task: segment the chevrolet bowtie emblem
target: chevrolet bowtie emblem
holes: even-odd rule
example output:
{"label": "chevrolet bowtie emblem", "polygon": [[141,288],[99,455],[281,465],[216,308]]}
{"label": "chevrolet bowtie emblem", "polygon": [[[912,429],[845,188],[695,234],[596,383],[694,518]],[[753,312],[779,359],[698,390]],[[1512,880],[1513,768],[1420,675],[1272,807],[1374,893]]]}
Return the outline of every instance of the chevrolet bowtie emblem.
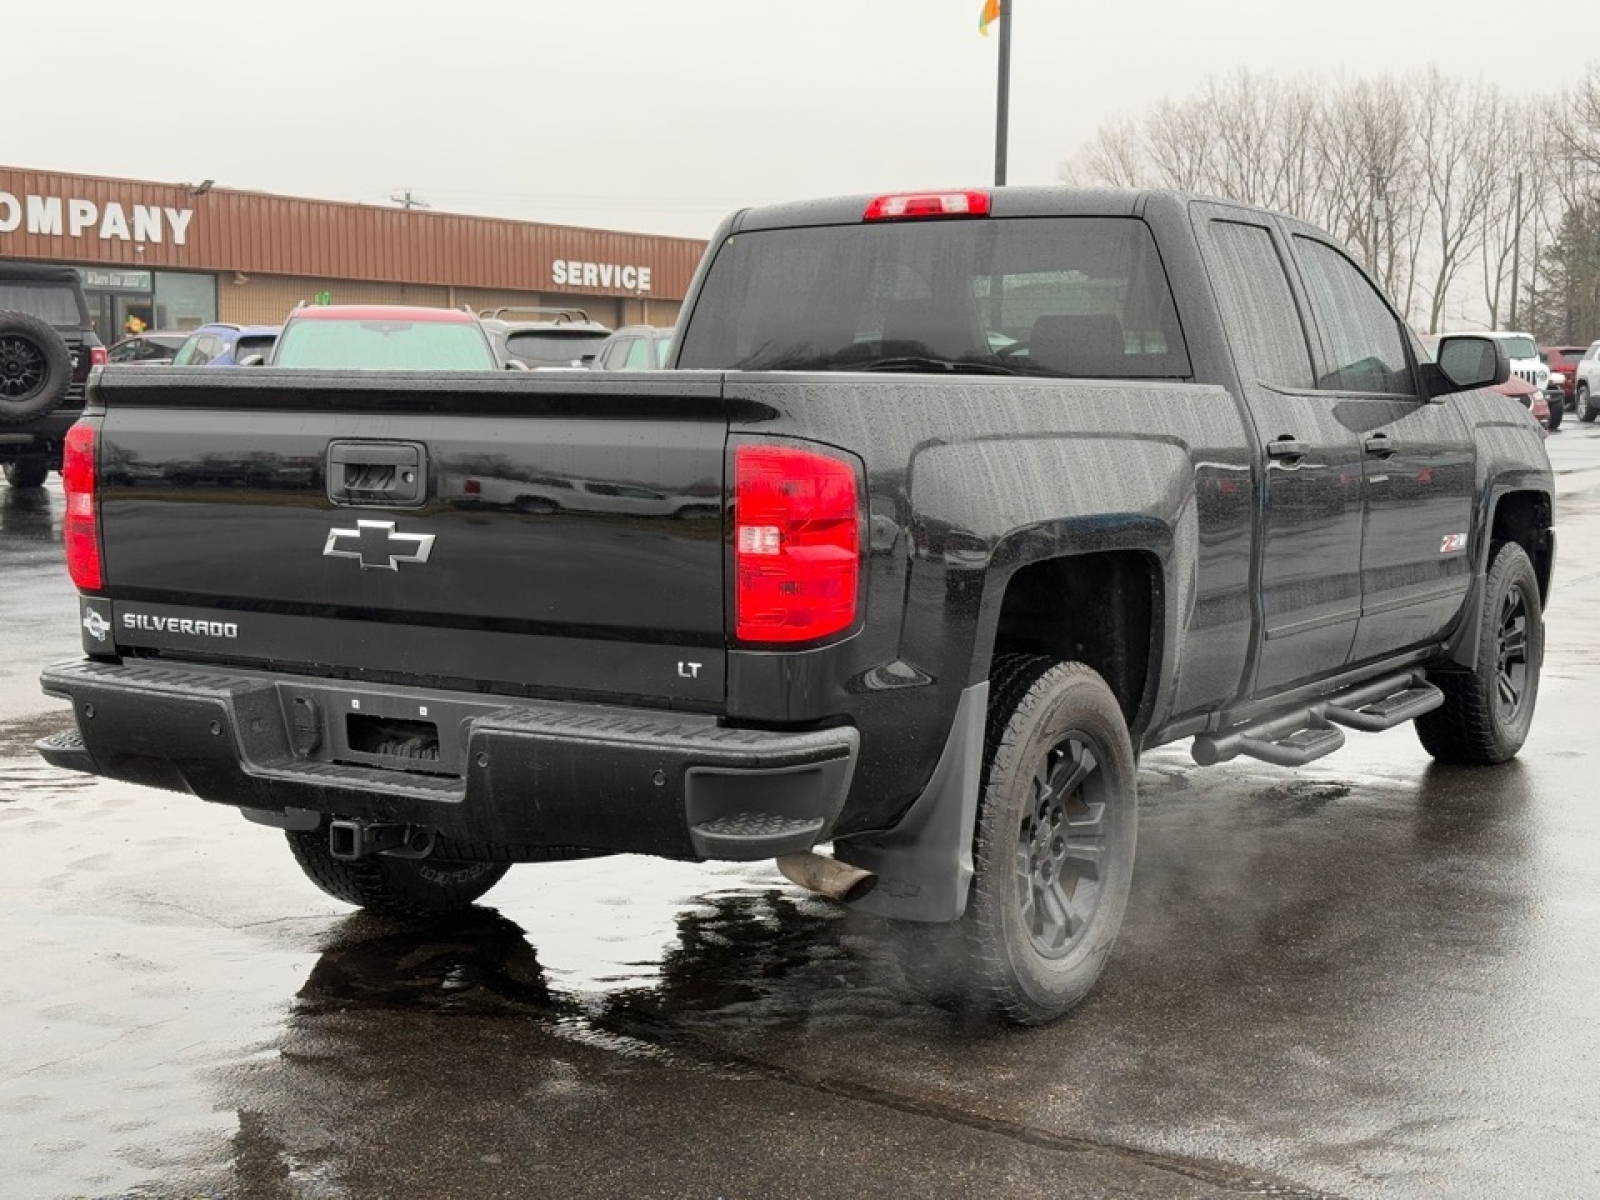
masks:
{"label": "chevrolet bowtie emblem", "polygon": [[324,556],[357,559],[363,571],[377,569],[397,571],[400,563],[424,563],[428,561],[435,538],[433,534],[397,534],[395,522],[358,519],[355,528],[331,528],[323,552]]}

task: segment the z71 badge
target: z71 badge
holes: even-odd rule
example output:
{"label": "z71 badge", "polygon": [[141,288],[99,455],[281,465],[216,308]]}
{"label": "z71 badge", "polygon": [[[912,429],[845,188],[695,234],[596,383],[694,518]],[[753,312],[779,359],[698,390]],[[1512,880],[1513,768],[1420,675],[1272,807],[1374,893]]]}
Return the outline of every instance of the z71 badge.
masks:
{"label": "z71 badge", "polygon": [[1463,533],[1446,535],[1442,539],[1440,554],[1449,554],[1465,550],[1467,545],[1467,535]]}

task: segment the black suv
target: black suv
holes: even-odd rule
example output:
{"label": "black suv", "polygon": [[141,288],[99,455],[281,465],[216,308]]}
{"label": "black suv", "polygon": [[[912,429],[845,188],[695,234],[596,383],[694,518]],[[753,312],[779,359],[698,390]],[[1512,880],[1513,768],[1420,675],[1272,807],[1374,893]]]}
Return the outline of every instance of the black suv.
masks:
{"label": "black suv", "polygon": [[42,486],[51,469],[59,469],[65,433],[82,411],[86,379],[92,367],[106,363],[106,348],[93,330],[79,275],[70,267],[0,260],[0,458],[8,482],[15,488]]}

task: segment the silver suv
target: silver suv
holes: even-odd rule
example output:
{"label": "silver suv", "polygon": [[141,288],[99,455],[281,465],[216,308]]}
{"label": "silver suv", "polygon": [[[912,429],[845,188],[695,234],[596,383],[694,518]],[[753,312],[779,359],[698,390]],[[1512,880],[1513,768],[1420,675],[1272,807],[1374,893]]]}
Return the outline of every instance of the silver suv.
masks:
{"label": "silver suv", "polygon": [[503,360],[517,361],[531,369],[587,367],[600,346],[612,332],[608,326],[591,320],[583,309],[524,307],[503,307],[481,311],[479,316]]}

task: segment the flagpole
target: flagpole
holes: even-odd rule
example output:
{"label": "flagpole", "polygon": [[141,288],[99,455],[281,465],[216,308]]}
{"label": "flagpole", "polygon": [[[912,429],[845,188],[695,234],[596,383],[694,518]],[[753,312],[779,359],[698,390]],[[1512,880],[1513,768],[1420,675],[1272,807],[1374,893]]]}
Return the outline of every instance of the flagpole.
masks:
{"label": "flagpole", "polygon": [[1014,0],[1000,0],[1000,34],[995,161],[995,185],[1002,186],[1006,185],[1011,30],[1013,16]]}

